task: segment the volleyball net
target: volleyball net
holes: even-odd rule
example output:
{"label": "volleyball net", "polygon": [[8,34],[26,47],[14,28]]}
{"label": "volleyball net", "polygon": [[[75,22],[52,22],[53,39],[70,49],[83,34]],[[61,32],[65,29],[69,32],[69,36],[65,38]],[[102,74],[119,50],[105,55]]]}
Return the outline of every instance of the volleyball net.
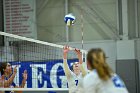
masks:
{"label": "volleyball net", "polygon": [[[28,91],[32,90],[43,91],[58,91],[63,90],[61,91],[68,90],[67,80],[63,69],[63,47],[65,46],[61,45],[55,44],[42,41],[24,37],[16,35],[3,32],[0,32],[0,36],[4,38],[4,45],[1,45],[0,48],[0,62],[7,62],[11,64],[11,65],[13,69],[16,65],[17,67],[17,73],[15,77],[13,82],[18,86],[20,86],[22,82],[23,77],[22,74],[25,71],[23,70],[27,70],[28,77],[24,88],[0,88],[3,90],[21,90]],[[68,54],[68,64],[71,69],[72,62],[78,62],[77,56],[75,52],[74,53],[74,48],[70,47],[70,51]],[[86,57],[86,52],[85,50],[81,50],[83,59],[84,62]]]}

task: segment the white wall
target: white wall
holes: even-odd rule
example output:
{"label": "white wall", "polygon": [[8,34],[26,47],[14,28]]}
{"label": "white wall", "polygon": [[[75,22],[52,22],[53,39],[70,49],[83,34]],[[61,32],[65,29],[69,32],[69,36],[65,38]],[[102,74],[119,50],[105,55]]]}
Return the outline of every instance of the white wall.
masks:
{"label": "white wall", "polygon": [[126,40],[122,41],[117,41],[117,58],[118,60],[129,59],[135,59],[136,58],[135,51],[135,45],[133,44],[135,44],[134,40]]}
{"label": "white wall", "polygon": [[[87,50],[88,50],[92,48],[101,48],[105,51],[107,58],[108,56],[107,61],[113,70],[115,71],[115,66],[117,57],[116,46],[116,41],[111,40],[107,40],[105,41],[98,41],[84,42],[84,48],[82,49]],[[81,49],[81,45],[82,46],[80,42],[76,42],[78,43],[68,43],[69,46],[75,47]],[[59,43],[64,45],[66,43]]]}

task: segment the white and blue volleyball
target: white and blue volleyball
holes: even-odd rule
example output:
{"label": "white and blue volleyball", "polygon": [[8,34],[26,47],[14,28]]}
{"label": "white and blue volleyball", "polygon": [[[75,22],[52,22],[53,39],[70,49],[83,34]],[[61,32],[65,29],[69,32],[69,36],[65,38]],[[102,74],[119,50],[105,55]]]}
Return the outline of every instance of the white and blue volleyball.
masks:
{"label": "white and blue volleyball", "polygon": [[74,25],[76,17],[75,19],[75,16],[71,13],[66,15],[65,14],[64,20],[67,26],[69,26]]}

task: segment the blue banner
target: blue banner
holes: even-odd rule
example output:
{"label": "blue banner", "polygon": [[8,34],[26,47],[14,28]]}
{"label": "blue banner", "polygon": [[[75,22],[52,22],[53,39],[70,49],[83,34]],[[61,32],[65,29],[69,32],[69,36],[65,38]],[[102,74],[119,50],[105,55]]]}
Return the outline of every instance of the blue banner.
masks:
{"label": "blue banner", "polygon": [[[21,84],[23,78],[22,77],[22,72],[23,74],[24,70],[27,70],[28,76],[26,87],[29,88],[67,88],[67,80],[65,76],[65,74],[63,68],[63,60],[61,59],[62,60],[57,60],[42,62],[30,62],[32,61],[28,62],[10,62],[13,68],[15,65],[19,65],[17,66],[19,67],[17,72],[18,72],[14,82],[17,84]],[[70,59],[72,60],[68,60],[68,64],[71,69],[71,64],[78,61],[78,59]]]}

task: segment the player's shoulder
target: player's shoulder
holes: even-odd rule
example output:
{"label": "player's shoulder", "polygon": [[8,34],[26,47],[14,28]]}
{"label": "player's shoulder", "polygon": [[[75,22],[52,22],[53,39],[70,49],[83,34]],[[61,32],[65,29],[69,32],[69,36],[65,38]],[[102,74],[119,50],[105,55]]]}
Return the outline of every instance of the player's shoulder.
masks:
{"label": "player's shoulder", "polygon": [[84,77],[85,82],[87,79],[88,81],[91,80],[97,80],[98,79],[98,75],[96,71],[97,70],[94,70],[90,72]]}
{"label": "player's shoulder", "polygon": [[96,85],[98,85],[100,82],[100,80],[96,71],[94,71],[96,70],[92,71],[85,76],[84,78],[83,85],[86,90],[88,88],[91,87],[89,88],[94,87],[95,89]]}
{"label": "player's shoulder", "polygon": [[70,79],[77,77],[76,76],[76,74],[74,72],[70,71],[69,78]]}
{"label": "player's shoulder", "polygon": [[73,71],[70,70],[70,75],[73,76],[75,75]]}

